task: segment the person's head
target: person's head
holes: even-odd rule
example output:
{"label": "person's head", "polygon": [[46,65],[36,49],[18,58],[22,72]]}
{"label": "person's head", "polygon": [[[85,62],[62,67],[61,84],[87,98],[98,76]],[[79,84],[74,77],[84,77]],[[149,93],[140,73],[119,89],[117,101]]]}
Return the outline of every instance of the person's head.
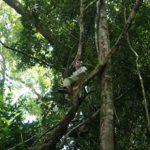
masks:
{"label": "person's head", "polygon": [[77,60],[74,65],[75,68],[80,68],[82,65],[82,61],[78,60]]}

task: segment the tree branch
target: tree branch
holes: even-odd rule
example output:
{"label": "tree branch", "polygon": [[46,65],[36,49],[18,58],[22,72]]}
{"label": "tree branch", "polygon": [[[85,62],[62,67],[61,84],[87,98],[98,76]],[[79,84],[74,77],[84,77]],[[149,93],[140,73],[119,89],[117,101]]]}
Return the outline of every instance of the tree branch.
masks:
{"label": "tree branch", "polygon": [[40,95],[32,85],[32,83],[27,83],[24,81],[19,77],[16,77],[12,79],[18,81],[21,83],[31,90],[37,97],[37,100],[41,98],[42,97],[41,94]]}
{"label": "tree branch", "polygon": [[[87,124],[90,122],[99,114],[100,110],[99,108],[95,113],[91,114],[93,115],[91,116],[81,123],[69,130],[64,136],[62,141],[59,146],[59,150],[63,145],[63,144],[68,136],[77,129],[81,127],[82,125]],[[88,93],[88,95],[93,92],[94,91],[92,91]],[[86,96],[87,96],[87,95],[86,94]]]}
{"label": "tree branch", "polygon": [[113,54],[113,52],[114,54],[116,50],[119,46],[122,41],[123,37],[126,36],[127,33],[130,27],[131,26],[134,19],[136,15],[137,11],[143,2],[143,0],[136,0],[136,2],[132,10],[131,11],[126,23],[125,24],[123,29],[117,40],[113,46],[112,47],[109,53],[108,54],[106,59],[109,59]]}
{"label": "tree branch", "polygon": [[[67,132],[67,129],[69,124],[75,116],[78,109],[81,104],[86,97],[88,95],[84,95],[82,98],[78,98],[79,88],[76,92],[75,90],[72,97],[72,102],[76,101],[75,102],[77,103],[75,104],[73,104],[66,116],[62,119],[58,125],[53,131],[51,134],[50,142],[47,144],[47,148],[44,149],[45,150],[56,150],[56,146],[57,144],[65,133]],[[43,150],[43,146],[42,148],[41,146],[41,150]],[[78,100],[75,100],[76,98]]]}
{"label": "tree branch", "polygon": [[128,33],[127,36],[127,41],[129,46],[131,50],[134,54],[136,58],[136,65],[137,71],[139,78],[141,86],[142,92],[144,103],[146,116],[148,125],[148,129],[150,130],[150,118],[149,114],[148,105],[146,97],[145,89],[144,86],[143,79],[141,75],[139,64],[138,62],[139,56],[132,46],[130,42],[129,35]]}
{"label": "tree branch", "polygon": [[98,39],[99,35],[98,29],[99,23],[99,17],[100,19],[99,13],[100,5],[100,1],[97,1],[96,4],[96,9],[95,22],[94,28],[95,30],[95,42],[97,53],[98,55],[98,48],[99,50],[98,46],[99,48],[99,43]]}
{"label": "tree branch", "polygon": [[84,30],[84,23],[83,19],[84,15],[84,7],[83,0],[80,0],[80,19],[79,20],[80,34],[78,48],[78,50],[74,60],[72,63],[73,65],[75,62],[75,61],[80,59],[82,53],[83,45],[84,40],[83,42]]}
{"label": "tree branch", "polygon": [[148,129],[150,130],[150,119],[148,107],[148,103],[147,102],[145,90],[144,86],[143,79],[141,75],[140,69],[138,61],[139,60],[139,56],[135,50],[132,46],[129,38],[129,33],[127,33],[127,41],[129,46],[131,50],[134,54],[136,58],[135,62],[136,64],[137,71],[141,86],[143,98],[145,109],[146,116],[148,125]]}
{"label": "tree branch", "polygon": [[[142,2],[142,0],[136,0],[136,3],[134,7],[131,12],[127,22],[125,25],[123,30],[113,47],[110,50],[104,60],[104,61],[97,65],[94,70],[90,73],[86,79],[80,83],[80,87],[82,87],[83,84],[85,84],[91,79],[98,73],[100,73],[101,74],[105,68],[107,62],[113,55],[117,50],[117,49],[121,42],[124,37],[129,29],[132,23],[134,18],[135,18],[136,13]],[[54,130],[51,137],[50,142],[49,141],[47,149],[55,150],[56,149],[56,145],[62,137],[66,132],[68,126],[72,119],[74,118],[77,111],[82,101],[80,101],[80,102],[73,106],[72,107],[68,113],[64,118]],[[77,96],[78,92],[74,94]],[[73,97],[76,98],[78,97]],[[74,102],[74,99],[73,100]]]}
{"label": "tree branch", "polygon": [[22,145],[28,142],[34,138],[35,137],[37,136],[35,135],[30,138],[18,144],[11,148],[7,149],[8,150],[13,150],[17,147]]}
{"label": "tree branch", "polygon": [[31,20],[33,22],[34,19],[34,24],[38,32],[42,34],[49,43],[53,46],[54,46],[54,37],[53,39],[52,34],[48,28],[45,28],[45,25],[43,25],[38,17],[34,17],[36,16],[32,14],[27,10],[24,11],[22,4],[16,0],[2,0],[6,3],[12,8],[26,20]]}
{"label": "tree branch", "polygon": [[[130,14],[127,22],[124,26],[123,30],[120,35],[114,46],[111,48],[104,60],[104,61],[97,65],[94,70],[90,73],[86,79],[80,83],[79,87],[82,87],[84,83],[85,84],[98,73],[100,73],[101,76],[101,74],[105,68],[107,62],[113,55],[116,51],[122,40],[126,34],[130,27],[132,23],[134,18],[135,18],[136,13],[142,2],[142,0],[137,0],[135,5]],[[73,106],[65,117],[59,124],[59,125],[54,131],[52,134],[52,136],[49,144],[48,145],[48,149],[52,149],[54,150],[56,149],[56,145],[60,139],[66,132],[68,125],[72,119],[73,119],[75,115],[77,110],[78,110],[79,106],[82,103],[78,103],[78,104]],[[76,92],[75,96],[77,94]]]}
{"label": "tree branch", "polygon": [[58,124],[55,125],[49,129],[47,130],[43,133],[36,139],[32,145],[32,147],[36,145],[39,140],[45,135],[52,131],[52,130],[58,126]]}
{"label": "tree branch", "polygon": [[141,5],[142,4],[142,0],[136,0],[136,3],[131,11],[131,12],[127,20],[127,22],[126,22],[122,31],[114,45],[109,51],[104,60],[104,61],[99,63],[95,68],[81,84],[81,85],[85,84],[91,79],[92,79],[99,71],[101,75],[101,73],[105,68],[107,62],[114,54],[118,49],[118,48],[120,45],[123,39],[126,35],[129,29],[130,28],[133,21],[136,15],[137,11]]}
{"label": "tree branch", "polygon": [[96,3],[97,0],[95,0],[91,2],[85,7],[84,11],[86,11],[89,7],[95,3]]}
{"label": "tree branch", "polygon": [[[68,136],[78,128],[79,128],[83,125],[88,123],[93,119],[99,114],[100,109],[98,109],[94,114],[81,123],[69,130],[64,136],[62,142],[61,142],[59,147],[61,148],[63,145],[63,144]],[[115,101],[121,99],[125,94],[129,92],[129,90],[133,89],[135,86],[129,89],[124,93],[114,99]],[[116,111],[115,109],[115,114],[118,121],[119,124],[119,119],[117,115]]]}
{"label": "tree branch", "polygon": [[52,138],[51,136],[50,143],[48,145],[48,149],[56,150],[54,149],[56,149],[56,145],[63,135],[64,133],[65,135],[68,126],[70,122],[74,117],[76,113],[76,112],[78,109],[79,105],[75,106],[77,107],[72,107],[68,113],[64,118],[59,124],[57,128],[56,126],[56,130],[55,128],[52,134]]}
{"label": "tree branch", "polygon": [[[37,58],[26,53],[22,51],[11,47],[6,45],[7,44],[4,44],[0,39],[0,42],[2,45],[3,46],[6,48],[18,53],[22,54],[23,55],[26,57],[36,60],[38,62],[40,62],[45,65],[50,66],[50,64],[49,64],[46,62]],[[51,65],[51,66],[52,66],[53,65]]]}
{"label": "tree branch", "polygon": [[[138,54],[131,44],[129,36],[129,34],[127,31],[127,41],[129,46],[131,50],[134,54],[136,58],[135,62],[136,64],[137,71],[141,86],[142,92],[144,103],[146,116],[148,125],[148,129],[150,130],[150,119],[148,107],[148,103],[147,102],[145,90],[142,76],[140,71],[139,62],[138,64],[139,56]],[[126,9],[124,9],[124,14],[125,24],[126,22]]]}
{"label": "tree branch", "polygon": [[99,108],[94,114],[81,123],[69,130],[64,136],[62,142],[61,142],[59,147],[61,148],[63,145],[67,137],[78,128],[80,128],[82,125],[87,124],[90,122],[99,114],[100,110]]}
{"label": "tree branch", "polygon": [[122,93],[118,96],[115,98],[114,97],[114,101],[118,101],[119,100],[127,94],[133,89],[137,86],[136,85],[132,86],[131,88],[129,88],[125,91],[123,92],[125,93]]}
{"label": "tree branch", "polygon": [[18,14],[23,15],[24,15],[23,7],[21,3],[19,1],[15,0],[2,0],[6,3],[11,7],[15,9]]}

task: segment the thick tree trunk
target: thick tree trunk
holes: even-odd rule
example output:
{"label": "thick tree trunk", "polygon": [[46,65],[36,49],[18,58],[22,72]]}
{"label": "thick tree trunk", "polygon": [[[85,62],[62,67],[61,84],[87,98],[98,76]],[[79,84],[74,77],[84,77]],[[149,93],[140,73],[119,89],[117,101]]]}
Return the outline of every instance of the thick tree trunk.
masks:
{"label": "thick tree trunk", "polygon": [[[100,149],[103,150],[112,150],[114,149],[113,130],[113,107],[112,92],[112,88],[111,69],[111,61],[109,60],[102,75],[102,76],[98,77],[101,78],[100,86],[101,90],[101,103],[100,122]],[[97,33],[98,31],[98,54],[99,62],[102,63],[105,61],[105,58],[109,50],[109,37],[108,33],[107,16],[105,2],[104,0],[100,0],[97,5],[99,14],[98,13],[99,18],[98,25]]]}
{"label": "thick tree trunk", "polygon": [[114,148],[113,131],[113,109],[112,92],[112,85],[110,72],[111,68],[111,63],[109,62],[106,67],[101,80],[101,105],[100,122],[100,149],[103,150],[113,150]]}

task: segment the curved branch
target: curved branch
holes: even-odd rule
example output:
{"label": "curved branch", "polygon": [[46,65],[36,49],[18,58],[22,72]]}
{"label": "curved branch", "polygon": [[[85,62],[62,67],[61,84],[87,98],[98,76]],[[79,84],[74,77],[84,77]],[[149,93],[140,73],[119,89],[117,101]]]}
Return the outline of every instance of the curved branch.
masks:
{"label": "curved branch", "polygon": [[84,23],[83,19],[84,15],[84,7],[83,0],[80,0],[80,19],[79,20],[80,34],[78,48],[78,50],[74,60],[72,63],[73,65],[75,62],[75,61],[80,59],[82,53],[83,45],[84,40],[83,42],[84,30]]}
{"label": "curved branch", "polygon": [[126,35],[131,26],[134,19],[136,15],[137,11],[141,5],[143,1],[141,0],[136,0],[136,3],[131,11],[131,12],[127,20],[127,22],[126,22],[122,31],[114,45],[109,51],[105,58],[103,62],[99,63],[95,68],[81,84],[81,85],[85,84],[91,79],[98,74],[99,71],[101,76],[101,72],[103,72],[108,61],[114,54],[118,49],[118,48],[120,45],[123,39]]}
{"label": "curved branch", "polygon": [[[129,33],[127,31],[127,42],[131,50],[134,54],[136,58],[135,62],[136,64],[137,71],[139,78],[141,86],[143,98],[145,109],[146,116],[148,125],[148,129],[150,130],[150,119],[148,107],[148,103],[147,102],[145,90],[142,76],[140,71],[139,62],[138,64],[139,58],[139,56],[135,49],[133,47],[130,41]],[[126,23],[126,8],[124,11],[124,15],[125,21]]]}
{"label": "curved branch", "polygon": [[[51,137],[49,143],[48,143],[46,148],[44,147],[45,149],[44,150],[56,150],[57,143],[59,142],[62,137],[67,131],[68,126],[71,121],[72,121],[75,116],[77,111],[81,104],[88,94],[83,96],[82,98],[78,98],[78,96],[79,90],[78,90],[74,92],[72,98],[73,96],[72,101],[72,102],[75,101],[76,103],[77,104],[73,104],[66,116],[62,119],[58,125],[53,131],[51,134]],[[42,148],[41,146],[40,150],[43,150],[43,146]]]}
{"label": "curved branch", "polygon": [[[136,13],[142,2],[142,0],[137,0],[135,5],[130,14],[127,22],[124,26],[123,30],[120,35],[114,46],[111,48],[103,62],[102,62],[96,66],[94,70],[90,73],[86,79],[80,83],[79,87],[82,87],[83,84],[85,84],[91,79],[99,73],[102,74],[103,70],[104,70],[108,60],[109,60],[116,51],[122,40],[126,34],[130,27],[132,23],[134,18],[135,18]],[[78,103],[78,104],[73,106],[65,117],[60,123],[58,127],[59,128],[56,128],[52,134],[52,136],[50,142],[48,146],[48,149],[52,149],[54,150],[56,149],[56,145],[62,137],[66,132],[68,126],[71,121],[74,117],[76,113],[77,109],[78,111],[79,105],[82,103]]]}
{"label": "curved branch", "polygon": [[38,62],[40,62],[45,65],[49,66],[51,65],[46,62],[42,60],[28,54],[22,51],[11,47],[6,45],[7,44],[4,44],[0,39],[0,42],[2,45],[3,46],[6,48],[21,54],[25,56],[26,57],[36,60]]}
{"label": "curved branch", "polygon": [[18,144],[11,148],[7,149],[8,150],[13,150],[17,147],[27,143],[33,139],[33,138],[37,136],[35,135],[26,140]]}
{"label": "curved branch", "polygon": [[112,47],[110,51],[107,56],[108,58],[105,59],[109,59],[120,45],[122,41],[122,40],[127,33],[132,24],[133,21],[139,8],[143,2],[143,0],[136,0],[136,2],[132,10],[131,11],[126,23],[125,24],[123,29],[117,40],[113,46]]}
{"label": "curved branch", "polygon": [[2,0],[6,3],[12,8],[26,20],[30,20],[30,21],[34,22],[34,24],[38,32],[42,35],[43,35],[46,40],[53,46],[54,46],[54,37],[52,37],[52,32],[50,32],[50,30],[46,27],[45,26],[45,25],[41,23],[40,19],[38,18],[39,17],[32,14],[27,10],[24,10],[22,4],[16,0]]}
{"label": "curved branch", "polygon": [[[142,2],[142,0],[136,0],[136,3],[134,7],[131,12],[127,22],[124,27],[124,28],[121,33],[118,39],[114,45],[110,50],[104,60],[104,61],[97,65],[94,70],[90,73],[86,79],[80,83],[80,87],[82,87],[83,84],[85,84],[91,79],[95,76],[98,74],[96,73],[102,73],[105,68],[107,62],[113,55],[117,50],[118,46],[120,45],[122,40],[126,34],[130,27],[132,23],[134,18],[135,18],[136,13]],[[59,141],[66,132],[68,126],[72,119],[74,118],[77,111],[82,101],[76,105],[72,106],[72,107],[66,116],[60,122],[57,128],[55,128],[52,134],[50,141],[49,141],[47,149],[55,150],[56,148],[56,146]],[[75,95],[77,95],[76,93]]]}
{"label": "curved branch", "polygon": [[131,50],[135,55],[136,59],[136,65],[137,71],[139,78],[141,86],[142,92],[144,103],[145,110],[148,126],[149,131],[150,129],[150,118],[149,114],[148,105],[146,97],[145,89],[144,86],[143,79],[141,75],[139,64],[138,62],[139,56],[132,46],[130,42],[129,35],[128,33],[127,36],[127,41],[129,46]]}
{"label": "curved branch", "polygon": [[85,7],[85,11],[91,6],[95,3],[96,3],[97,0],[95,0],[91,2]]}
{"label": "curved branch", "polygon": [[38,137],[34,142],[31,147],[31,148],[34,147],[41,138],[50,132],[59,125],[57,124],[51,127],[51,128],[47,130]]}
{"label": "curved branch", "polygon": [[23,7],[21,3],[19,1],[15,0],[2,0],[6,3],[11,7],[15,9],[18,14],[23,15],[24,15]]}
{"label": "curved branch", "polygon": [[99,114],[100,110],[99,108],[95,113],[91,114],[93,115],[91,116],[84,121],[79,124],[68,131],[64,136],[62,142],[61,142],[59,147],[61,148],[63,145],[67,137],[74,131],[78,128],[80,128],[82,125],[87,124],[90,122]]}

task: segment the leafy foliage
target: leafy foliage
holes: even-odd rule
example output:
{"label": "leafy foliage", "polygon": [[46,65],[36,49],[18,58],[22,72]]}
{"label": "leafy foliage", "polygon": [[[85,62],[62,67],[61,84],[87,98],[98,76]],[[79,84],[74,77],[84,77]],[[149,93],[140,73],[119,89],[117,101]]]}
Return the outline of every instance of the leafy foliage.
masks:
{"label": "leafy foliage", "polygon": [[[5,84],[0,87],[6,92],[0,92],[0,149],[5,150],[12,147],[17,150],[25,150],[36,145],[40,145],[48,141],[51,134],[51,130],[57,127],[58,123],[63,119],[71,107],[71,101],[64,100],[64,96],[58,90],[62,83],[63,77],[70,75],[73,70],[70,63],[73,61],[77,51],[79,39],[79,27],[80,1],[66,0],[61,1],[55,0],[22,0],[23,9],[26,13],[24,17],[18,15],[3,2],[0,2],[1,6],[0,13],[3,18],[0,18],[1,40],[12,47],[36,58],[34,59],[16,51],[9,50],[1,46],[1,51],[5,59],[7,70],[5,73]],[[125,38],[118,52],[113,56],[112,61],[113,92],[114,96],[114,104],[116,112],[114,124],[115,142],[115,150],[146,150],[150,149],[149,132],[147,127],[141,87],[137,73],[135,61],[135,57],[130,48]],[[150,48],[149,44],[150,38],[149,30],[150,26],[150,15],[149,17],[150,6],[150,2],[145,2],[141,8],[129,33],[132,45],[140,57],[139,59],[140,69],[144,82],[147,100],[150,98],[150,78],[149,74],[150,70]],[[66,138],[61,149],[69,149],[94,150],[99,149],[99,116],[97,115],[91,122],[77,129]],[[84,23],[85,29],[82,59],[85,64],[90,64],[87,71],[90,72],[98,62],[94,39],[94,24],[96,8],[94,2],[84,13]],[[109,27],[110,45],[113,46],[121,31],[124,24],[124,11],[126,7],[127,17],[135,1],[130,0],[122,1],[117,0],[113,1],[107,0],[108,6],[107,10]],[[98,85],[100,81],[96,77],[87,84],[88,94],[73,120],[69,125],[68,130],[70,130],[88,118],[98,110],[100,106],[100,90]],[[44,32],[49,33],[52,38],[52,43],[45,38],[39,31],[36,26],[38,21],[43,27]],[[31,122],[25,119],[32,115],[36,116],[36,120]],[[87,6],[92,1],[86,0],[83,5]],[[49,66],[45,64],[37,60],[41,60],[49,64]],[[0,77],[4,73],[1,68]],[[8,85],[6,80],[13,83]]]}

